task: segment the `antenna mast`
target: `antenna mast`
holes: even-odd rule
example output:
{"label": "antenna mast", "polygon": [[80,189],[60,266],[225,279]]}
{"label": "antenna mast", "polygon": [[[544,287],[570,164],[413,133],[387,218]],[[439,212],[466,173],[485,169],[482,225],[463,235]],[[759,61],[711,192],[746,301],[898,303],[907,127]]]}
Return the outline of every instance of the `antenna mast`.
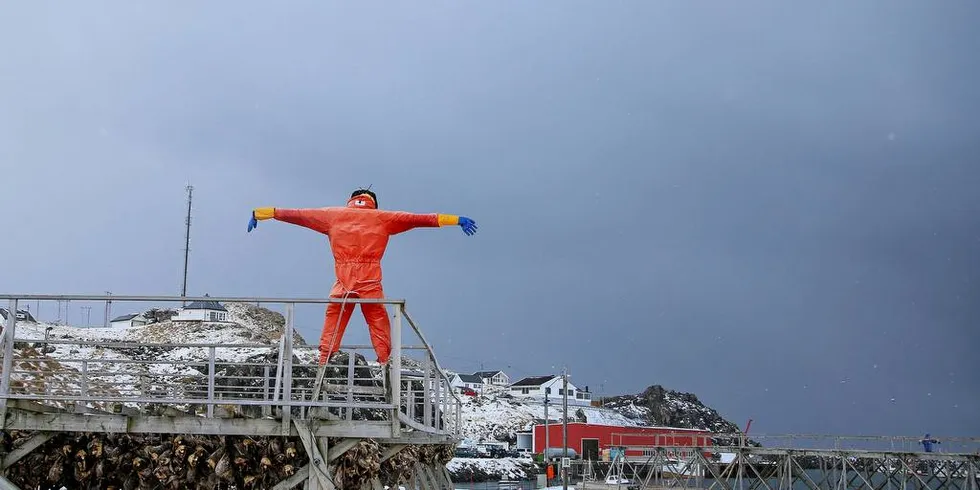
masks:
{"label": "antenna mast", "polygon": [[[187,214],[185,224],[186,224],[184,258],[184,263],[183,282],[181,296],[182,298],[186,297],[187,277],[188,268],[189,248],[191,217],[192,195],[193,187],[189,183],[186,187],[187,195]],[[186,306],[186,301],[182,303]]]}

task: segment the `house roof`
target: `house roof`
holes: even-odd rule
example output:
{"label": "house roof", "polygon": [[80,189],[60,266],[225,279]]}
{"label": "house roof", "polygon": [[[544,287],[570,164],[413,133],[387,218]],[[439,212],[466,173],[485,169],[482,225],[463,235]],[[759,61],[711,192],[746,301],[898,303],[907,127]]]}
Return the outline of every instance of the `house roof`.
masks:
{"label": "house roof", "polygon": [[[216,301],[210,300],[205,301],[194,301],[187,305],[184,309],[187,310],[204,310],[227,311],[221,304]],[[209,296],[205,293],[205,297]]]}
{"label": "house roof", "polygon": [[556,377],[556,375],[548,375],[544,376],[540,376],[526,377],[510,385],[512,386],[540,386]]}
{"label": "house roof", "polygon": [[112,319],[110,322],[127,321],[139,316],[139,314],[129,314],[127,315],[123,315]]}
{"label": "house roof", "polygon": [[499,370],[495,370],[497,371],[480,371],[473,373],[474,376],[478,376],[482,378],[490,378],[499,373],[503,374],[503,372]]}
{"label": "house roof", "polygon": [[481,383],[482,385],[483,379],[480,377],[475,375],[463,374],[457,374],[462,382],[467,383]]}

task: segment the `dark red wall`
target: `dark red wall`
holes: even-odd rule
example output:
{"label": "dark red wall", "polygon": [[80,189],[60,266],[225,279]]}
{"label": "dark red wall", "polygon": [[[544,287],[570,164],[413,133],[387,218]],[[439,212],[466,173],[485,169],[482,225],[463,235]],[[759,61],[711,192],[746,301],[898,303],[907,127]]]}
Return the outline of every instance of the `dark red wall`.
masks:
{"label": "dark red wall", "polygon": [[[705,447],[710,445],[711,432],[687,429],[613,426],[579,423],[569,423],[567,427],[568,441],[568,447],[575,450],[578,455],[582,454],[582,439],[599,439],[599,450],[620,446],[652,446],[656,445],[679,446],[695,446]],[[548,425],[549,440],[549,447],[562,448],[562,424]],[[535,453],[542,453],[544,449],[544,424],[533,426],[534,449]],[[631,450],[627,455],[633,455]]]}

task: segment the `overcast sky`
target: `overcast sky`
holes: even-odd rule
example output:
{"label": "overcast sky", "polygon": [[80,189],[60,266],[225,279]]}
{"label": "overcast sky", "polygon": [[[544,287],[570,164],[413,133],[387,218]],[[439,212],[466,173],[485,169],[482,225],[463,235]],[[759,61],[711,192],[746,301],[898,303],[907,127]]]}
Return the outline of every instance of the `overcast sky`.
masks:
{"label": "overcast sky", "polygon": [[[739,425],[753,418],[753,432],[980,435],[980,91],[980,4],[968,0],[835,2],[546,1],[330,2],[9,2],[0,7],[0,197],[4,292],[180,294],[186,183],[195,186],[189,285],[191,295],[325,296],[334,278],[326,237],[285,223],[263,222],[251,235],[244,232],[251,208],[341,206],[354,188],[371,184],[385,209],[462,214],[478,221],[479,234],[468,238],[458,229],[418,230],[393,239],[384,263],[386,292],[407,301],[446,366],[458,370],[503,369],[515,378],[569,368],[573,382],[609,394],[637,392],[654,383],[693,393]],[[307,308],[298,319],[306,340],[319,338],[321,312]],[[366,328],[358,312],[344,341],[367,342]],[[41,315],[54,319],[53,303]]]}

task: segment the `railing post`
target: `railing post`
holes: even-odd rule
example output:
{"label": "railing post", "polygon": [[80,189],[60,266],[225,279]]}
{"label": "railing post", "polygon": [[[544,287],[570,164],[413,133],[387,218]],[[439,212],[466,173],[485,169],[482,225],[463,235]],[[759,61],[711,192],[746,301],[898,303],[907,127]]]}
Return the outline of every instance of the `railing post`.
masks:
{"label": "railing post", "polygon": [[0,430],[4,426],[6,418],[6,412],[10,386],[13,355],[13,349],[15,336],[16,316],[18,302],[15,298],[8,301],[8,312],[6,326],[3,332],[3,349],[4,354],[2,366],[3,371],[0,380]]}
{"label": "railing post", "polygon": [[282,421],[282,435],[289,435],[290,431],[291,415],[292,375],[293,368],[292,357],[293,336],[294,328],[294,304],[290,302],[287,306],[284,346],[282,354],[283,358],[283,378]]}
{"label": "railing post", "polygon": [[441,383],[438,377],[430,376],[432,363],[430,354],[426,353],[424,366],[423,379],[423,397],[424,401],[423,410],[423,426],[430,427],[434,426],[432,420],[433,390],[438,397],[438,389]]}
{"label": "railing post", "polygon": [[216,351],[215,347],[212,346],[208,348],[209,356],[208,390],[207,397],[208,402],[207,409],[207,417],[209,418],[213,417],[214,411],[215,378],[215,357]]}
{"label": "railing post", "polygon": [[353,389],[355,365],[356,349],[350,349],[348,357],[347,388],[346,400],[348,404],[346,408],[346,420],[350,421],[353,420],[353,407],[349,406],[352,405],[354,400]]}
{"label": "railing post", "polygon": [[87,405],[88,389],[87,377],[88,373],[88,361],[82,361],[80,388],[80,399],[75,406],[75,412],[82,413]]}
{"label": "railing post", "polygon": [[439,398],[436,399],[441,399],[441,412],[439,418],[439,422],[437,425],[437,429],[445,431],[448,425],[448,421],[447,419],[448,415],[449,399],[450,398],[449,393],[441,389],[438,394]]}
{"label": "railing post", "polygon": [[401,368],[402,341],[401,343],[402,304],[396,304],[394,310],[394,322],[392,322],[391,341],[392,349],[389,366],[389,376],[391,391],[391,402],[393,406],[391,418],[392,428],[392,436],[397,438],[400,434],[400,425],[399,416],[400,412]]}
{"label": "railing post", "polygon": [[[282,385],[283,374],[284,368],[283,355],[285,348],[285,330],[284,333],[280,340],[278,347],[278,351],[276,372],[276,376],[274,381],[272,401],[274,402],[280,400],[280,392]],[[272,405],[270,405],[271,410]]]}
{"label": "railing post", "polygon": [[[264,368],[264,376],[263,383],[264,387],[263,400],[271,402],[270,395],[271,395],[270,378],[271,372],[270,366],[266,365]],[[271,405],[263,405],[261,411],[263,417],[267,417],[271,416]]]}

